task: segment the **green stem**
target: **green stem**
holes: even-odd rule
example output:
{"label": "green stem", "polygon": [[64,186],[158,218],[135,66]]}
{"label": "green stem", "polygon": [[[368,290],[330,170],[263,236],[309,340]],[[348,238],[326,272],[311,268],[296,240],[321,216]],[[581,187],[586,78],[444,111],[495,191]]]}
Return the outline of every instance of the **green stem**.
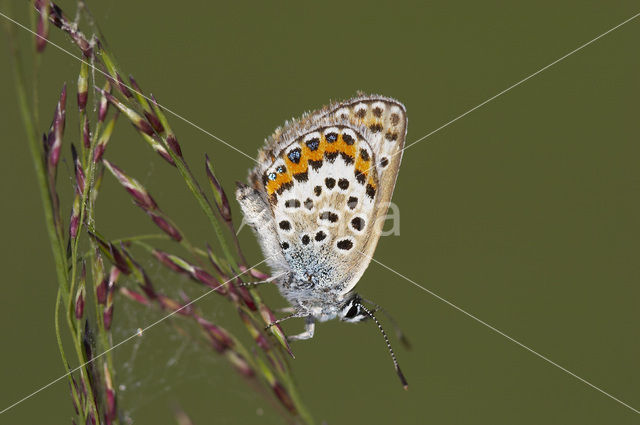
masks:
{"label": "green stem", "polygon": [[[61,298],[62,296],[60,288],[58,288],[54,313],[54,324],[56,336],[56,339],[63,364],[64,368],[68,371],[69,367],[69,364],[66,357],[61,335],[59,323],[60,309]],[[68,379],[71,389],[74,400],[78,407],[80,398],[73,381],[71,374],[69,374]]]}
{"label": "green stem", "polygon": [[179,171],[188,187],[209,219],[213,227],[222,249],[229,264],[237,267],[237,263],[227,244],[217,218],[210,203],[204,194],[201,188],[195,179],[189,168],[181,157],[178,157],[169,147],[165,139],[165,145],[168,149],[168,151],[174,160]]}
{"label": "green stem", "polygon": [[68,298],[66,262],[64,252],[60,248],[54,221],[54,215],[48,187],[47,173],[45,172],[44,163],[40,154],[40,143],[37,136],[32,115],[28,104],[20,57],[17,49],[15,37],[14,29],[7,24],[6,27],[8,34],[10,55],[10,59],[14,76],[16,90],[21,117],[24,125],[35,170],[45,217],[45,222],[56,269],[58,283],[64,298]]}

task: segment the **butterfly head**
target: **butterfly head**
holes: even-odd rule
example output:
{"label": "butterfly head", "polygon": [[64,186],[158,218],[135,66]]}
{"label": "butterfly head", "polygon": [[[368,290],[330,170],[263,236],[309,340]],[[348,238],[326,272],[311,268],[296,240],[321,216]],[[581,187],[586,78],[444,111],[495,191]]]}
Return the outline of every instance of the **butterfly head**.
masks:
{"label": "butterfly head", "polygon": [[361,303],[362,299],[359,295],[354,293],[346,301],[340,308],[338,315],[341,320],[346,322],[355,323],[363,321],[370,318],[370,315],[366,312]]}

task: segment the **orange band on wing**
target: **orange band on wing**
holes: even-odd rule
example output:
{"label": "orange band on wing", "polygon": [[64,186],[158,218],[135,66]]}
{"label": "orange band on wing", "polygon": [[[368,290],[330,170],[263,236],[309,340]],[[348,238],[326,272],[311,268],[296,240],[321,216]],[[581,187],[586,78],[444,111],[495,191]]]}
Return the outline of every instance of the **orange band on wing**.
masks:
{"label": "orange band on wing", "polygon": [[270,195],[277,191],[280,187],[284,184],[290,183],[292,179],[290,173],[281,173],[277,175],[276,179],[272,181],[270,180],[268,181],[266,186],[267,192]]}
{"label": "orange band on wing", "polygon": [[[320,135],[318,146],[315,150],[311,150],[305,143],[301,141],[297,143],[300,153],[300,158],[297,163],[292,161],[284,150],[278,156],[284,160],[286,171],[283,173],[275,173],[277,177],[273,180],[267,179],[265,173],[265,186],[269,195],[271,195],[278,191],[284,185],[288,186],[292,184],[294,176],[307,173],[309,168],[309,161],[320,162],[325,159],[325,154],[341,154],[344,160],[348,163],[353,163],[355,160],[355,170],[361,174],[362,183],[367,183],[375,189],[376,185],[373,174],[368,172],[372,166],[372,162],[370,157],[363,159],[358,150],[358,143],[351,139],[350,144],[345,141],[342,133],[339,133],[337,139],[331,143],[326,139],[325,135]],[[274,171],[269,171],[266,173],[274,173]]]}

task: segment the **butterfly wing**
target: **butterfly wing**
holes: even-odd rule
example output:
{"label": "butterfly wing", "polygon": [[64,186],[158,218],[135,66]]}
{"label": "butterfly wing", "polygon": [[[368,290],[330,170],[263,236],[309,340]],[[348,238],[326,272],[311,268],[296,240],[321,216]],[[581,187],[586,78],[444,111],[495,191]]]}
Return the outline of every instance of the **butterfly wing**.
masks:
{"label": "butterfly wing", "polygon": [[358,269],[353,275],[354,279],[346,285],[345,292],[352,289],[366,269],[374,252],[379,239],[387,212],[393,193],[402,158],[402,154],[405,142],[407,127],[406,109],[401,103],[393,99],[380,96],[360,96],[335,106],[326,114],[342,120],[347,120],[353,125],[358,126],[364,133],[374,153],[375,171],[377,175],[378,185],[371,233],[365,242],[359,254],[362,258],[356,263]]}
{"label": "butterfly wing", "polygon": [[254,187],[269,208],[272,215],[270,231],[276,235],[260,235],[272,239],[271,246],[263,249],[265,253],[274,251],[285,260],[295,280],[312,284],[319,289],[325,289],[344,294],[353,288],[368,265],[380,235],[385,215],[392,195],[399,167],[406,130],[406,115],[403,106],[395,100],[374,96],[356,98],[329,107],[309,115],[278,130],[261,153],[261,164],[252,171],[251,179]]}

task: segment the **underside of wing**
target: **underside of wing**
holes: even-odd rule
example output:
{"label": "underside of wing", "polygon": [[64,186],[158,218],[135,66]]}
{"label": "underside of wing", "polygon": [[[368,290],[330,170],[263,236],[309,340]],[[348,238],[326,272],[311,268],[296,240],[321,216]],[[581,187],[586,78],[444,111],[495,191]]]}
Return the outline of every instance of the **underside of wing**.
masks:
{"label": "underside of wing", "polygon": [[280,152],[271,166],[264,171],[261,182],[265,189],[276,223],[282,251],[299,281],[308,281],[320,287],[330,287],[335,290],[353,280],[354,261],[359,261],[361,250],[365,248],[373,221],[378,188],[378,182],[373,151],[363,136],[349,126],[331,125],[319,127],[296,140]]}
{"label": "underside of wing", "polygon": [[406,114],[403,106],[394,100],[377,96],[363,96],[331,105],[277,130],[260,153],[260,165],[253,170],[250,177],[253,186],[262,193],[271,209],[276,226],[281,251],[298,281],[305,281],[344,294],[352,289],[368,265],[378,240],[399,169],[406,132]]}
{"label": "underside of wing", "polygon": [[407,118],[404,106],[396,100],[379,96],[360,96],[336,105],[327,112],[326,116],[348,122],[360,129],[373,151],[379,190],[376,197],[374,213],[371,218],[370,235],[359,253],[361,257],[357,264],[357,269],[353,274],[355,278],[351,283],[344,288],[346,292],[352,289],[366,269],[374,252],[382,230],[387,212],[393,193],[402,157],[407,128]]}

